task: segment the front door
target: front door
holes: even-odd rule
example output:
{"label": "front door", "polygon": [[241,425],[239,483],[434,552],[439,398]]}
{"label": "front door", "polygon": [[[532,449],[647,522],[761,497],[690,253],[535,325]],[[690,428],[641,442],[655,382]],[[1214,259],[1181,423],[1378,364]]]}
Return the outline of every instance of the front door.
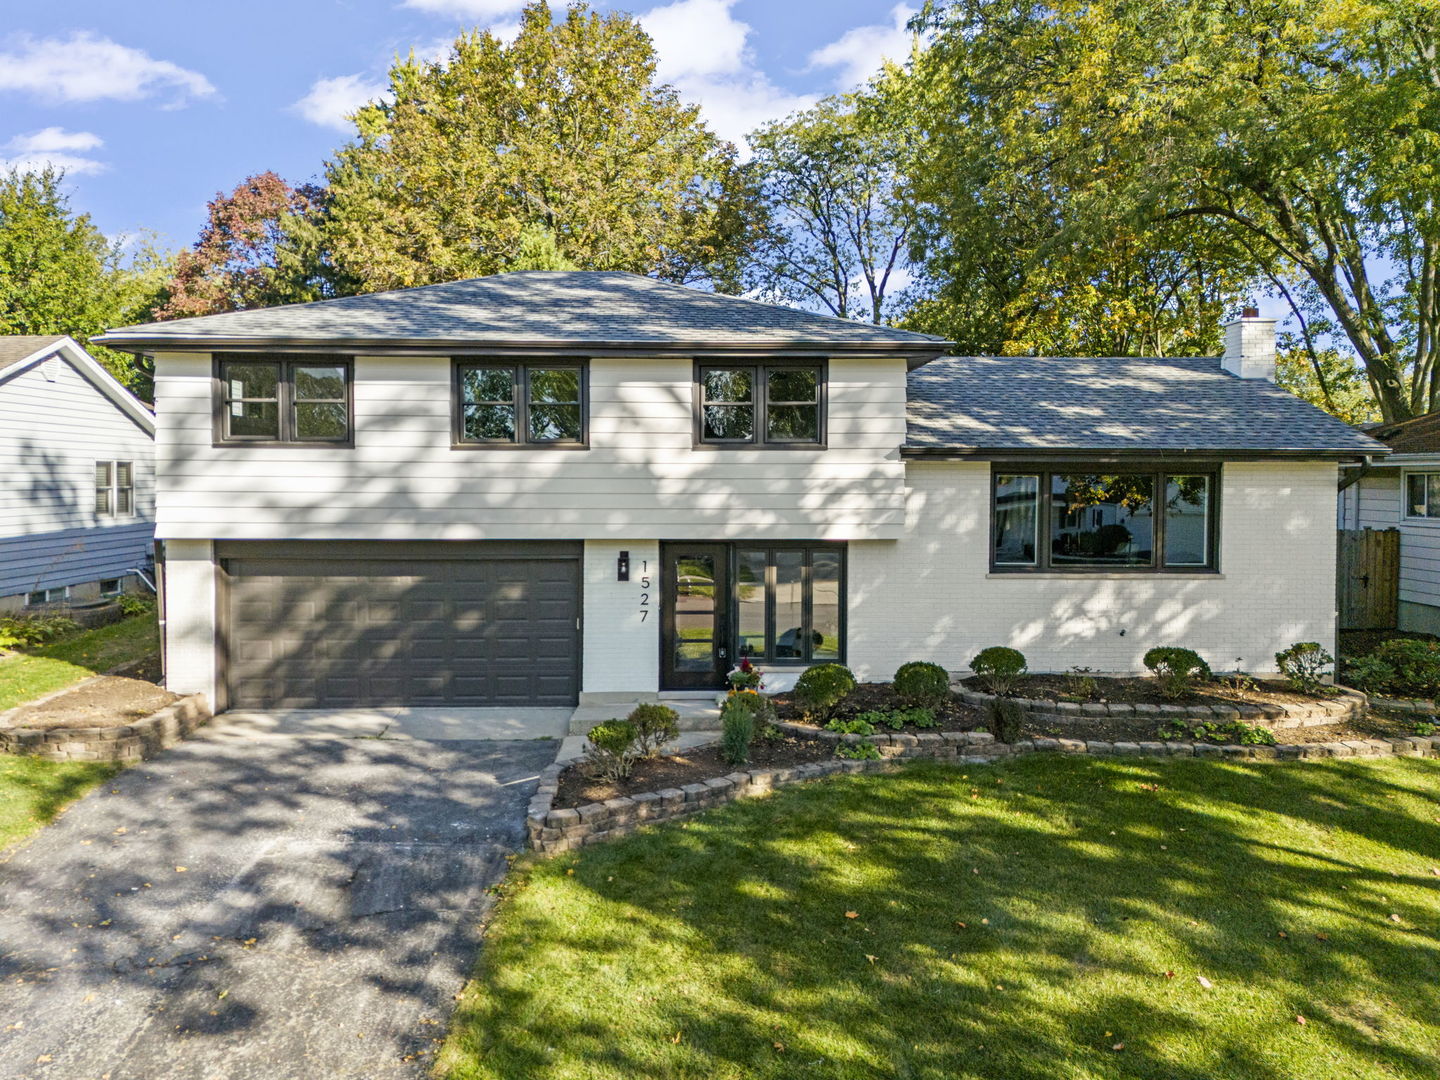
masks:
{"label": "front door", "polygon": [[662,689],[723,689],[731,665],[728,612],[728,550],[727,545],[675,543],[662,546]]}

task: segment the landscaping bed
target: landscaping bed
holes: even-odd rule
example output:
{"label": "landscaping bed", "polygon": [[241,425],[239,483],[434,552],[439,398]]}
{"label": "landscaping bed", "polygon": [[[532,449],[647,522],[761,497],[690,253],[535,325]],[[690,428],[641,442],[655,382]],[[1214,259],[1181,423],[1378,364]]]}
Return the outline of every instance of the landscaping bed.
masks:
{"label": "landscaping bed", "polygon": [[[1167,722],[1157,723],[1154,718],[1111,716],[1093,716],[1081,714],[1060,722],[1046,716],[1027,716],[1021,725],[1022,736],[1028,738],[1040,737],[1131,742],[1154,741],[1167,731]],[[1276,741],[1288,744],[1308,744],[1379,738],[1404,738],[1417,733],[1415,717],[1372,712],[1334,724],[1287,727],[1276,733]],[[1227,744],[1230,738],[1215,740]]]}
{"label": "landscaping bed", "polygon": [[[596,779],[585,774],[584,762],[569,763],[560,773],[558,791],[552,805],[556,809],[571,808],[640,793],[679,788],[732,773],[736,767],[725,762],[719,745],[708,745],[636,762],[630,776],[616,781]],[[771,738],[758,738],[752,743],[746,768],[785,768],[833,758],[835,753],[834,745],[790,735],[779,735]]]}
{"label": "landscaping bed", "polygon": [[[1220,679],[1200,683],[1191,692],[1179,697],[1166,697],[1156,679],[1151,677],[1087,676],[1094,685],[1094,691],[1086,695],[1077,693],[1075,676],[1035,674],[1020,677],[1016,682],[1012,697],[1061,703],[1110,703],[1167,706],[1191,706],[1280,705],[1306,707],[1334,700],[1334,693],[1305,694],[1291,689],[1282,682],[1265,680],[1252,680],[1250,685],[1240,688]],[[978,692],[987,692],[984,679],[973,676],[962,681],[961,685]]]}
{"label": "landscaping bed", "polygon": [[179,700],[179,696],[162,689],[152,681],[137,677],[103,676],[86,682],[72,690],[62,692],[39,703],[20,707],[8,716],[9,726],[24,729],[105,728],[123,726],[148,716]]}
{"label": "landscaping bed", "polygon": [[[834,718],[843,722],[865,712],[900,712],[906,708],[890,682],[862,682],[846,695],[832,713]],[[916,733],[923,730],[938,731],[968,731],[984,725],[984,714],[981,708],[967,703],[952,695],[938,708],[934,710],[935,723],[923,728],[907,722],[895,729],[886,725],[884,729]],[[797,702],[793,694],[780,694],[771,698],[781,720],[794,723],[811,723],[803,706]]]}

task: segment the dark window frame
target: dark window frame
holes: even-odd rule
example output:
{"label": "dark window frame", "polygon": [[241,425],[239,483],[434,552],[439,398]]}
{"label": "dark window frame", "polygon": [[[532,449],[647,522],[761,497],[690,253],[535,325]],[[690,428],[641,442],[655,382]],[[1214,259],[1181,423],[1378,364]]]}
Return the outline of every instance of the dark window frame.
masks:
{"label": "dark window frame", "polygon": [[[480,357],[451,358],[451,450],[588,450],[590,430],[589,362],[587,358],[567,357],[522,360],[500,357],[490,360]],[[562,368],[579,370],[580,437],[575,440],[529,440],[530,387],[533,369],[558,369]],[[472,368],[511,370],[512,404],[515,410],[515,437],[511,439],[473,439],[464,436],[463,370]]]}
{"label": "dark window frame", "polygon": [[[1219,548],[1222,507],[1220,466],[1215,464],[1167,464],[1081,461],[1072,463],[995,462],[991,465],[988,510],[989,517],[987,562],[990,574],[1047,576],[1099,574],[1155,576],[1166,575],[1215,575],[1220,573]],[[1052,563],[1053,476],[1073,473],[1111,475],[1148,475],[1152,477],[1152,557],[1149,564],[1141,565]],[[1209,502],[1206,526],[1207,561],[1202,564],[1164,565],[1165,514],[1163,510],[1165,478],[1174,476],[1205,476],[1209,478]],[[1038,476],[1035,565],[996,563],[995,552],[998,480],[1000,476]]]}
{"label": "dark window frame", "polygon": [[[729,556],[731,624],[729,637],[735,664],[747,655],[752,663],[769,667],[802,668],[824,663],[846,663],[848,632],[848,545],[843,542],[759,542],[732,541]],[[803,635],[804,647],[802,657],[774,657],[777,629],[775,620],[776,552],[797,551],[806,553],[802,568],[802,630],[810,629],[812,633]],[[837,657],[814,659],[813,654],[813,553],[817,551],[835,552],[839,560],[838,653]],[[765,584],[765,653],[744,653],[741,637],[739,559],[741,550],[763,550],[766,554]]]}
{"label": "dark window frame", "polygon": [[[216,353],[213,358],[212,383],[213,413],[213,445],[217,447],[247,446],[281,448],[353,448],[355,444],[354,399],[354,358],[349,356],[294,353]],[[295,434],[295,415],[294,368],[316,366],[339,367],[343,369],[346,430],[344,439],[299,437]],[[229,433],[229,396],[225,368],[231,364],[271,364],[279,366],[276,394],[278,420],[276,436],[236,436]],[[336,399],[306,399],[299,404]]]}
{"label": "dark window frame", "polygon": [[[767,361],[737,360],[733,362],[709,358],[694,362],[692,377],[693,448],[709,450],[825,450],[828,444],[828,361],[779,358]],[[772,370],[810,370],[816,373],[817,438],[813,441],[768,438],[769,374]],[[704,430],[704,373],[711,370],[742,370],[751,372],[752,388],[752,436],[746,439],[722,439],[706,437]]]}

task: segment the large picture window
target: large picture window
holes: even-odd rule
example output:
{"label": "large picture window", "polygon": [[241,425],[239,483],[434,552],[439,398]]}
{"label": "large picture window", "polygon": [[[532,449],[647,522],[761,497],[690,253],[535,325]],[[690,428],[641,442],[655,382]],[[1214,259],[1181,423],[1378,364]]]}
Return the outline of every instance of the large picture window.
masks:
{"label": "large picture window", "polygon": [[742,447],[815,447],[824,444],[824,413],[825,379],[822,364],[778,363],[747,365],[699,365],[696,378],[697,444]]}
{"label": "large picture window", "polygon": [[760,546],[736,545],[734,590],[739,655],[756,662],[803,663],[838,661],[843,657],[844,548],[837,545],[794,545]]}
{"label": "large picture window", "polygon": [[282,445],[349,444],[351,440],[351,363],[348,359],[320,356],[252,356],[239,354],[220,358],[217,367],[217,441],[229,444],[275,444]]}
{"label": "large picture window", "polygon": [[1025,470],[995,468],[992,489],[991,567],[997,571],[1139,571],[1204,570],[1215,569],[1217,476],[1214,472],[1135,469],[1113,472],[1087,471],[1078,468]]}
{"label": "large picture window", "polygon": [[577,362],[550,362],[523,364],[476,361],[456,364],[456,446],[537,446],[584,447],[587,438],[584,364]]}

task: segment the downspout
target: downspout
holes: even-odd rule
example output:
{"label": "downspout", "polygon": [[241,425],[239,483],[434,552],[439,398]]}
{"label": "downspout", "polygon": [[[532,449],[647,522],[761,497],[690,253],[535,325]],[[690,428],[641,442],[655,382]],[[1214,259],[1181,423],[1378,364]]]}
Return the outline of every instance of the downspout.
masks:
{"label": "downspout", "polygon": [[1366,455],[1360,459],[1361,463],[1360,467],[1353,470],[1349,475],[1343,475],[1339,482],[1337,490],[1342,492],[1362,479],[1374,470],[1374,455]]}

